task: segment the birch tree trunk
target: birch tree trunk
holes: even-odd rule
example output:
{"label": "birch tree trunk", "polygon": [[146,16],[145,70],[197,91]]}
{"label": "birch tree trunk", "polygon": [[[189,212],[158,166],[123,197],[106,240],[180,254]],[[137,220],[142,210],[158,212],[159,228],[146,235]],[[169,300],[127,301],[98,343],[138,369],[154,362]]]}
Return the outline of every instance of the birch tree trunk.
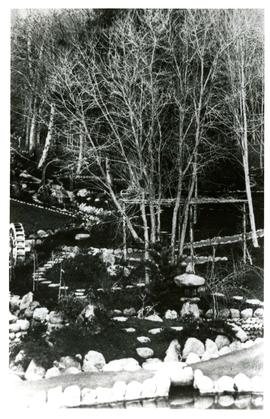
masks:
{"label": "birch tree trunk", "polygon": [[39,170],[44,164],[47,158],[48,154],[51,144],[52,138],[52,134],[54,122],[55,108],[54,104],[51,104],[50,114],[50,118],[49,122],[47,135],[46,138],[45,143],[42,154],[38,165]]}
{"label": "birch tree trunk", "polygon": [[28,144],[29,148],[29,152],[33,152],[35,149],[36,143],[35,139],[36,123],[36,116],[37,118],[36,111],[36,99],[34,99],[32,113],[30,128],[29,137],[29,142]]}
{"label": "birch tree trunk", "polygon": [[[143,190],[142,195],[142,199],[143,201],[140,206],[144,232],[144,254],[146,265],[149,260],[149,235],[147,219],[145,207],[145,193]],[[145,266],[145,283],[147,288],[150,284],[150,281],[149,270],[147,266]]]}
{"label": "birch tree trunk", "polygon": [[80,133],[79,140],[79,151],[78,162],[76,172],[77,175],[79,175],[81,171],[83,155],[83,142],[84,138],[82,133]]}
{"label": "birch tree trunk", "polygon": [[245,179],[245,186],[248,203],[250,225],[252,234],[252,238],[253,246],[257,248],[259,246],[256,232],[256,228],[254,212],[252,196],[251,191],[249,171],[248,150],[248,145],[247,132],[248,130],[247,125],[246,102],[245,80],[244,67],[244,53],[242,48],[241,55],[241,103],[243,119],[243,130],[241,139],[242,153],[243,166]]}

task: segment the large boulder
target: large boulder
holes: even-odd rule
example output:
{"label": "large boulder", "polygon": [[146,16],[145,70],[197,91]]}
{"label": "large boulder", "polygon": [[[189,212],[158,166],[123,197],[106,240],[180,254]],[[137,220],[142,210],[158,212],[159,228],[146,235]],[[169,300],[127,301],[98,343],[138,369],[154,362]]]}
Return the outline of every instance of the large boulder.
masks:
{"label": "large boulder", "polygon": [[33,319],[37,321],[44,322],[46,321],[47,316],[49,312],[49,310],[45,307],[39,307],[41,308],[36,308],[33,313]]}
{"label": "large boulder", "polygon": [[194,353],[200,356],[202,356],[204,352],[205,348],[203,343],[199,340],[197,338],[191,337],[189,338],[188,338],[184,346],[182,355],[185,360],[189,354],[190,353]]}
{"label": "large boulder", "polygon": [[135,371],[141,369],[140,365],[139,365],[138,361],[133,358],[121,358],[123,359],[113,360],[111,361],[102,368],[103,371]]}
{"label": "large boulder", "polygon": [[12,295],[10,298],[10,299],[9,303],[11,312],[13,313],[18,310],[19,310],[20,306],[20,303],[21,299],[19,295]]}
{"label": "large boulder", "polygon": [[30,327],[30,322],[26,319],[20,319],[18,320],[17,321],[17,325],[19,325],[21,331],[27,331]]}
{"label": "large boulder", "polygon": [[14,315],[10,312],[9,313],[9,323],[16,323],[16,322],[18,319],[18,317]]}
{"label": "large boulder", "polygon": [[181,310],[180,315],[183,319],[186,317],[195,319],[199,319],[200,315],[199,309],[197,304],[193,303],[191,303],[188,301],[184,303]]}
{"label": "large boulder", "polygon": [[206,339],[205,344],[205,351],[210,355],[217,354],[218,352],[218,348],[216,343],[210,339]]}
{"label": "large boulder", "polygon": [[46,369],[39,365],[32,359],[25,373],[25,379],[30,381],[34,381],[39,380],[45,377]]}
{"label": "large boulder", "polygon": [[164,359],[164,363],[165,362],[179,361],[181,359],[181,355],[180,350],[181,352],[181,347],[177,339],[174,339],[170,344],[167,350],[166,351],[166,355]]}
{"label": "large boulder", "polygon": [[20,304],[20,311],[22,311],[30,307],[30,306],[33,301],[33,294],[34,293],[30,292],[28,293],[22,297]]}
{"label": "large boulder", "polygon": [[83,362],[83,371],[87,372],[94,371],[102,370],[102,369],[106,363],[105,359],[102,353],[96,351],[92,351],[90,350],[85,356]]}
{"label": "large boulder", "polygon": [[227,336],[223,335],[217,335],[216,340],[215,338],[215,342],[217,346],[218,350],[219,350],[224,347],[230,345],[230,341]]}
{"label": "large boulder", "polygon": [[205,284],[205,280],[204,278],[199,276],[192,273],[184,273],[184,274],[176,276],[174,279],[175,284],[180,287],[197,287],[202,286]]}

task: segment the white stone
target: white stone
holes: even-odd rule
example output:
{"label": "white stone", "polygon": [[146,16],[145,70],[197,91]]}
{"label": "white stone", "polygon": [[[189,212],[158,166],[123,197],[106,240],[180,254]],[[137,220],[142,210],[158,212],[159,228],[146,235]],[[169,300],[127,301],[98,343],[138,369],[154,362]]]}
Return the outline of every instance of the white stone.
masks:
{"label": "white stone", "polygon": [[208,396],[196,396],[194,400],[194,408],[197,409],[208,409],[213,405],[214,401],[214,397]]}
{"label": "white stone", "polygon": [[210,339],[206,339],[205,344],[205,351],[211,355],[213,354],[217,354],[218,352],[218,348],[215,342]]}
{"label": "white stone", "polygon": [[162,318],[157,315],[158,314],[152,314],[154,315],[150,315],[146,317],[145,316],[145,320],[153,321],[158,322],[163,322]]}
{"label": "white stone", "polygon": [[235,336],[236,336],[236,338],[240,340],[242,342],[244,342],[248,340],[248,336],[246,332],[242,329],[240,328],[237,332]]}
{"label": "white stone", "polygon": [[54,367],[51,368],[47,370],[45,375],[45,379],[58,376],[61,375],[61,374],[58,368],[54,366]]}
{"label": "white stone", "polygon": [[97,394],[95,389],[85,388],[83,388],[81,392],[81,405],[92,405],[96,403],[97,399]]}
{"label": "white stone", "polygon": [[204,376],[200,378],[198,382],[197,380],[197,387],[200,393],[202,394],[213,393],[214,389],[214,384],[212,380],[208,377],[206,376]]}
{"label": "white stone", "polygon": [[149,358],[142,364],[142,368],[146,370],[155,371],[159,370],[163,365],[163,363],[160,359],[156,358]]}
{"label": "white stone", "polygon": [[154,397],[155,397],[156,390],[157,388],[154,378],[150,378],[143,381],[141,388],[141,397],[147,398]]}
{"label": "white stone", "polygon": [[222,348],[230,345],[230,341],[227,336],[223,335],[217,335],[217,336],[215,340],[216,345],[219,351]]}
{"label": "white stone", "polygon": [[222,376],[217,380],[215,384],[215,388],[218,393],[229,392],[234,392],[234,380],[232,377],[226,376]]}
{"label": "white stone", "polygon": [[237,341],[233,341],[230,345],[231,346],[229,346],[232,352],[234,351],[238,351],[238,350],[242,349],[242,347],[241,342]]}
{"label": "white stone", "polygon": [[185,343],[182,355],[185,360],[190,352],[194,353],[200,356],[202,356],[205,350],[204,345],[201,341],[196,338],[191,337],[190,339],[189,337]]}
{"label": "white stone", "polygon": [[137,336],[137,340],[141,343],[148,343],[152,340],[148,337],[142,336],[138,337]]}
{"label": "white stone", "polygon": [[17,321],[18,317],[9,312],[9,323],[15,323]]}
{"label": "white stone", "polygon": [[121,358],[123,359],[113,360],[103,366],[102,370],[105,371],[135,371],[141,369],[140,365],[139,365],[138,361],[133,358]]}
{"label": "white stone", "polygon": [[170,329],[177,331],[181,331],[185,328],[182,326],[171,326]]}
{"label": "white stone", "polygon": [[149,333],[153,335],[155,335],[160,333],[164,330],[161,328],[156,328],[148,330],[148,334]]}
{"label": "white stone", "polygon": [[181,357],[181,352],[180,354],[181,348],[181,347],[177,339],[174,339],[170,344],[167,350],[166,351],[166,355],[164,359],[164,362],[179,361]]}
{"label": "white stone", "polygon": [[254,317],[260,318],[263,319],[264,315],[264,309],[262,308],[257,308],[254,312]]}
{"label": "white stone", "polygon": [[222,407],[228,407],[234,404],[234,397],[231,395],[220,395],[218,399],[218,404]]}
{"label": "white stone", "polygon": [[107,388],[98,386],[96,389],[96,398],[97,396],[96,402],[99,403],[107,403],[113,401],[113,397],[112,390],[111,388]]}
{"label": "white stone", "polygon": [[186,363],[189,365],[199,362],[200,362],[200,358],[197,354],[190,352],[192,353],[189,353],[186,359]]}
{"label": "white stone", "polygon": [[67,368],[62,372],[63,375],[76,374],[80,374],[82,372],[81,369],[80,369],[76,367],[72,366]]}
{"label": "white stone", "polygon": [[136,351],[139,356],[143,358],[149,358],[153,356],[154,354],[154,353],[153,349],[146,347],[139,347],[141,348],[136,348]]}
{"label": "white stone", "polygon": [[165,366],[166,364],[166,371],[169,375],[171,381],[173,385],[178,386],[187,386],[192,384],[193,380],[193,370],[191,367],[185,366],[188,364],[179,362],[177,363],[167,363],[163,365]]}
{"label": "white stone", "polygon": [[205,280],[204,278],[199,276],[192,273],[184,273],[184,274],[176,276],[174,279],[175,284],[180,287],[197,287],[201,286],[205,284]]}
{"label": "white stone", "polygon": [[262,303],[259,299],[248,299],[247,298],[246,303],[253,306],[258,306],[260,307]]}
{"label": "white stone", "polygon": [[113,317],[112,320],[120,322],[125,322],[129,319],[128,318],[123,316],[118,316],[120,317]]}
{"label": "white stone", "polygon": [[46,371],[42,366],[37,365],[35,361],[32,359],[25,373],[25,379],[31,381],[35,381],[44,378]]}
{"label": "white stone", "polygon": [[72,407],[79,406],[80,404],[80,397],[81,399],[80,391],[80,387],[77,385],[73,385],[69,386],[64,389],[63,396],[64,405],[68,407]]}
{"label": "white stone", "polygon": [[246,409],[249,405],[251,401],[251,399],[250,395],[238,395],[235,400],[235,406],[239,408],[240,409]]}
{"label": "white stone", "polygon": [[241,318],[246,319],[252,317],[253,313],[253,310],[250,308],[248,308],[241,311]]}
{"label": "white stone", "polygon": [[16,333],[20,331],[20,325],[16,322],[17,323],[13,323],[9,324],[9,332]]}
{"label": "white stone", "polygon": [[167,397],[169,393],[169,390],[171,385],[171,381],[170,377],[166,371],[157,371],[154,376],[154,378],[156,385],[156,397]]}
{"label": "white stone", "polygon": [[126,383],[123,381],[119,381],[115,382],[112,388],[112,396],[114,401],[121,401],[125,399],[126,387]]}
{"label": "white stone", "polygon": [[231,318],[236,319],[240,318],[240,310],[232,308],[230,308],[230,312]]}
{"label": "white stone", "polygon": [[263,393],[264,391],[264,382],[262,377],[260,376],[255,376],[250,379],[251,383],[251,391],[259,393]]}
{"label": "white stone", "polygon": [[170,320],[176,320],[177,318],[177,312],[174,310],[170,310],[168,309],[165,313],[165,319]]}
{"label": "white stone", "polygon": [[219,354],[220,356],[225,355],[233,351],[232,350],[229,346],[225,346],[223,347],[219,350]]}
{"label": "white stone", "polygon": [[259,337],[257,338],[256,338],[254,342],[255,344],[262,343],[263,342],[263,338]]}
{"label": "white stone", "polygon": [[237,388],[237,391],[240,392],[249,392],[251,389],[251,381],[245,374],[241,373],[238,373],[234,378],[234,383]]}
{"label": "white stone", "polygon": [[199,319],[200,315],[199,309],[197,304],[191,303],[188,301],[184,303],[181,310],[180,315],[181,318],[185,318],[187,316],[191,316],[195,319]]}
{"label": "white stone", "polygon": [[33,301],[33,294],[34,293],[30,292],[26,294],[22,297],[20,304],[20,310],[22,311],[26,309],[30,306]]}
{"label": "white stone", "polygon": [[18,321],[17,319],[17,323],[20,327],[20,330],[23,331],[27,331],[30,327],[30,322],[28,320],[24,319],[19,319]]}
{"label": "white stone", "polygon": [[124,328],[123,330],[127,332],[128,333],[135,333],[136,331],[136,329],[131,327],[129,328]]}
{"label": "white stone", "polygon": [[47,308],[45,307],[39,307],[41,308],[36,308],[33,313],[33,319],[41,322],[45,322],[46,320],[47,315],[49,312]]}
{"label": "white stone", "polygon": [[133,400],[137,399],[141,397],[142,387],[141,383],[140,383],[136,381],[130,381],[126,386],[125,400]]}
{"label": "white stone", "polygon": [[257,408],[262,407],[263,407],[263,396],[254,396],[251,401],[252,405]]}
{"label": "white stone", "polygon": [[99,352],[90,350],[85,356],[84,358],[83,365],[83,371],[88,372],[92,371],[101,370],[104,366],[106,363],[104,356]]}
{"label": "white stone", "polygon": [[79,241],[82,240],[88,239],[90,238],[90,234],[84,233],[80,233],[75,235],[75,240]]}
{"label": "white stone", "polygon": [[123,313],[125,317],[126,316],[128,317],[132,316],[135,316],[137,313],[134,307],[132,307],[124,309]]}

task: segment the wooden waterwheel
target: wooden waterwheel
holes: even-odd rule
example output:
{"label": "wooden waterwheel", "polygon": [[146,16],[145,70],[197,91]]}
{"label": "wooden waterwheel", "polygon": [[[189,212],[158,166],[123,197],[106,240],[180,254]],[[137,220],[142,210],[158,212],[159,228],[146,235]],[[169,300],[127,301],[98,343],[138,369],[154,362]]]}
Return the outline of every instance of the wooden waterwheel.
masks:
{"label": "wooden waterwheel", "polygon": [[14,268],[17,265],[24,262],[25,261],[26,251],[25,238],[25,234],[23,226],[21,223],[12,223],[10,224],[9,235],[9,252],[10,268]]}

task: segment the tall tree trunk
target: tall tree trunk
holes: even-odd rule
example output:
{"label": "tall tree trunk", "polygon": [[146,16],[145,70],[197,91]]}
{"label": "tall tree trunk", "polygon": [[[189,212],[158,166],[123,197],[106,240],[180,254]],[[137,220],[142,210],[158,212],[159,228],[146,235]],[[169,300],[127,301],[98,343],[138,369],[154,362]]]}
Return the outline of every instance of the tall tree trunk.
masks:
{"label": "tall tree trunk", "polygon": [[252,235],[252,241],[255,248],[259,247],[256,231],[256,228],[254,212],[252,196],[251,191],[249,171],[248,150],[247,127],[246,102],[245,80],[244,69],[244,60],[243,51],[242,49],[241,64],[241,100],[243,120],[243,130],[241,138],[242,151],[243,169],[244,167],[245,184],[246,194],[248,202],[249,214],[250,223]]}
{"label": "tall tree trunk", "polygon": [[55,108],[54,104],[51,104],[50,114],[50,118],[49,122],[47,135],[46,137],[45,144],[43,150],[38,166],[38,168],[41,168],[44,164],[47,158],[51,143],[52,138],[52,134],[54,122]]}
{"label": "tall tree trunk", "polygon": [[145,207],[145,193],[143,190],[142,195],[142,199],[143,201],[140,206],[142,219],[143,223],[144,237],[144,256],[146,265],[145,268],[145,282],[147,288],[150,284],[149,268],[148,268],[147,264],[149,261],[149,235],[147,219]]}
{"label": "tall tree trunk", "polygon": [[36,130],[36,116],[37,118],[36,111],[36,99],[35,97],[33,104],[31,120],[29,136],[29,141],[28,145],[29,149],[29,152],[33,152],[35,150],[36,146],[35,132]]}
{"label": "tall tree trunk", "polygon": [[77,165],[76,174],[79,175],[81,171],[83,155],[83,143],[84,138],[82,133],[80,131],[79,140],[79,152],[78,161]]}

